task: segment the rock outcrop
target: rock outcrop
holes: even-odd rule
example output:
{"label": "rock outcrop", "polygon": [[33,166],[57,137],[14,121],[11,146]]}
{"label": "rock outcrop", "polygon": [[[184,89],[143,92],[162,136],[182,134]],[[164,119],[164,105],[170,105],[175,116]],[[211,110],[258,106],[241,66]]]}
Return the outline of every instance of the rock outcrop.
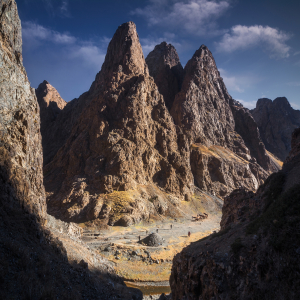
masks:
{"label": "rock outcrop", "polygon": [[[150,213],[156,210],[154,204],[147,200],[152,197],[148,188],[157,187],[180,198],[189,198],[192,193],[193,179],[189,165],[189,146],[185,138],[175,126],[162,97],[158,90],[152,77],[148,75],[148,71],[134,23],[130,22],[120,26],[109,45],[105,61],[95,80],[85,98],[85,105],[83,111],[78,118],[67,141],[60,149],[54,158],[45,168],[45,181],[46,189],[49,194],[48,201],[48,209],[50,213],[65,220],[83,220],[100,217],[108,220],[112,225],[116,220],[116,209],[119,205],[113,205],[104,194],[118,191],[121,201],[128,203],[119,213],[136,212],[137,219],[148,218]],[[141,186],[145,186],[142,198],[129,200],[128,191],[139,190]],[[168,207],[168,199],[160,202],[159,207]],[[113,201],[117,201],[118,197],[113,197]]]}
{"label": "rock outcrop", "polygon": [[0,165],[6,173],[9,181],[16,193],[16,197],[23,206],[40,218],[44,218],[46,213],[45,194],[45,190],[43,184],[43,173],[42,166],[43,160],[41,142],[39,110],[34,91],[30,86],[27,75],[22,63],[22,47],[21,24],[19,19],[15,1],[8,1],[1,1],[0,29],[1,33],[0,37],[1,79],[0,102]]}
{"label": "rock outcrop", "polygon": [[[63,110],[67,103],[63,100],[55,88],[45,81],[39,85],[35,92],[40,109],[41,130],[42,138],[42,142],[43,152],[44,164],[47,164],[53,157],[56,154],[57,150],[53,152],[53,147],[55,150],[55,140],[59,139],[56,135],[55,138],[51,139],[51,135],[53,135],[54,125],[58,115]],[[64,130],[63,128],[59,130]]]}
{"label": "rock outcrop", "polygon": [[180,91],[184,75],[183,68],[180,62],[179,57],[176,50],[173,45],[163,42],[155,47],[154,50],[149,53],[146,59],[147,64],[149,69],[149,74],[153,77],[156,84],[160,93],[163,95],[165,103],[168,109],[171,110],[176,94]]}
{"label": "rock outcrop", "polygon": [[[241,118],[250,116],[242,107],[236,108],[233,100],[229,94],[221,77],[211,53],[206,46],[202,45],[183,69],[185,74],[181,90],[176,96],[171,111],[175,124],[181,128],[187,137],[191,146],[191,166],[196,185],[200,188],[223,197],[236,188],[241,186],[254,191],[267,177],[272,172],[277,169],[271,162],[260,140],[255,123],[251,117],[247,124]],[[246,134],[246,130],[254,130],[253,137],[249,138]],[[221,155],[213,153],[213,146],[220,150]],[[242,137],[246,138],[248,147]],[[238,134],[237,130],[244,135]],[[258,159],[262,165],[257,163]]]}
{"label": "rock outcrop", "polygon": [[243,189],[235,191],[224,200],[223,213],[221,224],[221,231],[190,245],[174,258],[170,281],[173,299],[297,299],[300,292],[299,286],[300,280],[300,268],[298,263],[300,252],[300,179],[299,128],[293,134],[291,155],[285,162],[282,170],[277,173],[272,174],[258,190],[256,194],[252,192],[247,192]]}
{"label": "rock outcrop", "polygon": [[251,155],[257,162],[261,166],[266,170],[276,171],[281,168],[268,154],[265,148],[265,146],[261,138],[258,126],[250,112],[247,108],[243,107],[243,105],[237,101],[233,99],[230,100],[230,105],[233,115],[235,122],[235,131],[240,134],[249,150]]}
{"label": "rock outcrop", "polygon": [[273,101],[266,98],[258,99],[255,109],[251,110],[251,113],[259,128],[261,137],[265,145],[266,149],[275,155],[281,160],[284,161],[291,150],[291,135],[294,130],[300,126],[300,110],[294,110],[290,105],[288,101],[285,97],[279,97]]}
{"label": "rock outcrop", "polygon": [[[0,62],[1,66],[0,95],[0,238],[0,299],[113,299],[122,297],[123,299],[142,298],[141,292],[134,289],[128,289],[105,260],[100,258],[91,263],[98,267],[95,273],[91,273],[85,260],[68,262],[69,255],[61,241],[46,228],[47,222],[45,190],[43,184],[42,168],[43,164],[40,128],[39,108],[35,94],[28,81],[26,72],[22,63],[22,48],[21,25],[15,0],[0,0]],[[78,232],[78,228],[75,224],[67,226],[68,234],[74,237]],[[74,242],[74,247],[78,251],[79,244]],[[87,254],[86,248],[81,245],[82,250]]]}

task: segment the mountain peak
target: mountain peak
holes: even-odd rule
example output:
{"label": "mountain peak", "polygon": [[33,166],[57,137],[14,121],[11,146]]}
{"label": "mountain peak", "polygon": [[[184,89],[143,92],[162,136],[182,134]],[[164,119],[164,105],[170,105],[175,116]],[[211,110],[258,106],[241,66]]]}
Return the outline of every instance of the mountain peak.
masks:
{"label": "mountain peak", "polygon": [[107,52],[104,63],[102,67],[102,72],[106,77],[109,73],[116,72],[122,72],[128,75],[133,73],[136,74],[141,74],[145,72],[145,61],[142,49],[136,29],[136,25],[130,21],[119,26],[112,39],[109,44]]}

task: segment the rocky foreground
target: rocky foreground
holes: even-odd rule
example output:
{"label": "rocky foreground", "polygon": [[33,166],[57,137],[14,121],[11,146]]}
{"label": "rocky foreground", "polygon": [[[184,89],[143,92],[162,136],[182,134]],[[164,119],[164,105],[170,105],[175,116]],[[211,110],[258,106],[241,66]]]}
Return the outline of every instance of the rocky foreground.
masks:
{"label": "rocky foreground", "polygon": [[299,264],[300,246],[300,150],[300,132],[298,128],[293,135],[291,154],[285,162],[282,170],[270,176],[256,193],[237,190],[225,199],[220,231],[190,245],[174,258],[170,281],[173,299],[299,299],[300,268]]}
{"label": "rocky foreground", "polygon": [[[125,299],[142,299],[141,291],[127,288],[121,279],[116,276],[114,271],[106,259],[97,257],[78,240],[78,227],[73,224],[60,223],[46,214],[46,203],[45,190],[43,184],[43,159],[40,126],[39,107],[35,94],[28,81],[26,72],[22,63],[22,49],[21,26],[15,1],[4,0],[0,2],[1,13],[0,18],[0,50],[1,76],[0,111],[0,257],[0,299],[116,299],[121,297]],[[93,271],[88,270],[89,265]]]}

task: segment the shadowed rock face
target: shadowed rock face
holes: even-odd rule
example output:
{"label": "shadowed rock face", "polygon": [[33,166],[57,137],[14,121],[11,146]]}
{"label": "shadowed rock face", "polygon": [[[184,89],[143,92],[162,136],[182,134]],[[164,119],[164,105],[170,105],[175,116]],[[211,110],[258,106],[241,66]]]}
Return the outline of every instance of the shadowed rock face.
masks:
{"label": "shadowed rock face", "polygon": [[235,122],[235,131],[240,134],[249,150],[252,157],[256,159],[257,163],[266,170],[277,171],[278,167],[272,161],[268,155],[266,151],[264,143],[262,141],[259,131],[258,126],[248,109],[243,107],[237,100],[231,99],[230,101],[230,105],[233,115]]}
{"label": "shadowed rock face", "polygon": [[191,193],[192,185],[192,176],[189,165],[188,152],[188,144],[184,137],[176,132],[176,127],[153,80],[149,75],[135,26],[132,22],[120,25],[109,45],[105,61],[92,86],[86,97],[87,101],[84,109],[77,121],[66,143],[58,152],[52,162],[45,167],[45,184],[50,196],[48,202],[49,212],[64,219],[86,219],[90,215],[97,217],[102,210],[103,200],[101,193],[106,193],[114,190],[125,191],[136,189],[138,185],[149,185],[153,184],[179,197],[188,197]]}
{"label": "shadowed rock face", "polygon": [[[125,299],[142,299],[141,293],[133,289],[128,290],[122,281],[114,275],[112,268],[106,265],[105,261],[97,258],[91,258],[98,263],[98,275],[89,271],[85,262],[69,264],[66,249],[60,241],[46,227],[46,201],[43,183],[42,168],[43,164],[40,128],[39,107],[34,90],[30,87],[25,70],[22,64],[22,52],[21,25],[17,10],[17,6],[14,0],[0,0],[0,62],[1,66],[0,81],[0,225],[0,286],[0,299],[85,299],[113,299],[121,296]],[[68,239],[67,235],[63,238],[78,251],[78,245],[84,252],[84,247],[73,239]],[[70,232],[77,228],[68,223]],[[57,222],[52,217],[53,225]],[[113,283],[114,289],[110,288]],[[106,274],[112,271],[111,275]]]}
{"label": "shadowed rock face", "polygon": [[53,154],[53,149],[58,139],[57,135],[54,139],[50,138],[53,133],[56,119],[59,114],[67,104],[60,96],[56,89],[52,86],[46,81],[45,81],[39,85],[38,89],[36,89],[36,95],[40,108],[41,129],[43,150],[44,162],[45,165],[52,159],[56,152],[55,149]]}
{"label": "shadowed rock face", "polygon": [[195,243],[186,248],[174,258],[170,283],[172,291],[172,299],[264,299],[297,299],[300,292],[299,286],[300,280],[299,275],[300,269],[299,265],[300,245],[299,231],[300,221],[300,180],[299,129],[296,129],[293,134],[291,152],[280,172],[272,174],[258,190],[256,194],[241,189],[233,192],[224,199],[223,213],[221,223],[221,231]]}
{"label": "shadowed rock face", "polygon": [[290,145],[291,143],[291,135],[294,129],[300,126],[300,110],[294,110],[290,105],[288,101],[285,97],[279,97],[273,101],[267,98],[263,98],[258,100],[255,109],[251,110],[252,115],[258,125],[260,131],[261,137],[264,143],[267,150],[274,154],[283,161],[284,161],[291,149]]}
{"label": "shadowed rock face", "polygon": [[147,64],[149,69],[149,74],[153,77],[156,84],[160,93],[163,95],[165,103],[168,109],[171,110],[176,94],[180,91],[183,79],[183,69],[178,56],[176,49],[170,44],[165,43],[167,42],[163,42],[159,45],[155,46],[154,50],[149,53],[146,59]]}
{"label": "shadowed rock face", "polygon": [[0,38],[1,81],[0,104],[0,164],[6,171],[10,182],[15,190],[17,199],[32,213],[36,214],[39,218],[44,218],[46,210],[42,168],[43,160],[42,153],[40,127],[39,108],[34,91],[30,86],[27,75],[22,63],[22,47],[21,26],[15,1],[1,1],[0,29],[1,33]]}

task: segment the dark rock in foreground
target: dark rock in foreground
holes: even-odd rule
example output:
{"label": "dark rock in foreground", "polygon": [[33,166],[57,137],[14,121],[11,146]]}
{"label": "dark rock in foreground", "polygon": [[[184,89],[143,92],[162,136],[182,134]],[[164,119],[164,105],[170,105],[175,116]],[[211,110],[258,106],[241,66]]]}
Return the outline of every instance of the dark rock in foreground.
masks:
{"label": "dark rock in foreground", "polygon": [[258,190],[256,194],[242,190],[235,191],[224,200],[223,213],[221,224],[221,231],[190,245],[174,258],[170,283],[172,291],[172,299],[267,299],[298,299],[300,292],[300,267],[299,263],[300,251],[300,138],[300,131],[298,128],[293,135],[291,154],[284,164],[282,171],[272,174]]}

